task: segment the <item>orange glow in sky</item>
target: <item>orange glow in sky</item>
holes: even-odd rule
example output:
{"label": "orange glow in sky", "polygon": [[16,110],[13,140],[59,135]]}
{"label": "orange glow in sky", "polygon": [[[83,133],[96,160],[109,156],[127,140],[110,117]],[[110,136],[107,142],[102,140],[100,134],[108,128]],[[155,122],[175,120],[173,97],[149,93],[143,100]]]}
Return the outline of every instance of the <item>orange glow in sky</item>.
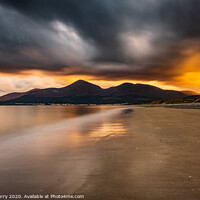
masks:
{"label": "orange glow in sky", "polygon": [[[181,67],[174,71],[170,72],[175,74],[175,78],[171,80],[164,81],[160,81],[154,80],[155,81],[133,80],[127,79],[114,81],[112,80],[100,80],[96,77],[83,75],[69,75],[71,76],[63,75],[56,75],[48,72],[43,72],[38,70],[34,70],[24,71],[19,74],[5,74],[1,73],[0,76],[2,81],[1,85],[6,85],[5,91],[0,92],[0,95],[11,92],[18,91],[26,91],[35,87],[39,88],[56,87],[63,87],[81,79],[92,83],[98,85],[103,88],[106,88],[119,85],[125,82],[147,84],[162,88],[162,89],[179,90],[191,90],[200,93],[200,53],[198,53],[186,58],[181,64],[179,63],[177,64]],[[30,86],[23,87],[23,85],[17,88],[11,85],[18,82],[30,82]],[[7,87],[9,89],[6,91]],[[176,75],[177,72],[177,77]]]}
{"label": "orange glow in sky", "polygon": [[181,75],[176,77],[174,81],[174,84],[182,88],[187,88],[193,90],[197,92],[200,92],[200,53],[198,53],[194,55],[185,60],[180,68],[182,71]]}

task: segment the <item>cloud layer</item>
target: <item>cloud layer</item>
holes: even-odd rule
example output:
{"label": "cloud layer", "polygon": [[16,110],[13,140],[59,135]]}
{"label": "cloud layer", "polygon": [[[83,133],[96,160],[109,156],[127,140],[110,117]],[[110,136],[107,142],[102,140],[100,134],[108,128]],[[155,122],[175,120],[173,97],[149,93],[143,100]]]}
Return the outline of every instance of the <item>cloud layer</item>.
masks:
{"label": "cloud layer", "polygon": [[183,62],[199,51],[200,25],[199,27],[200,15],[200,0],[135,0],[89,0],[85,1],[73,0],[6,0],[0,0],[0,72],[13,73],[19,73],[23,71],[36,69],[45,71],[49,73],[61,75],[90,75],[100,80],[138,80],[172,82],[177,80],[175,79],[183,74]]}
{"label": "cloud layer", "polygon": [[63,86],[62,82],[57,80],[57,81],[52,78],[48,77],[43,77],[33,76],[34,75],[27,77],[16,77],[4,76],[0,76],[0,96],[4,95],[7,93],[18,92],[27,91],[31,89],[40,88],[60,87],[64,87]]}

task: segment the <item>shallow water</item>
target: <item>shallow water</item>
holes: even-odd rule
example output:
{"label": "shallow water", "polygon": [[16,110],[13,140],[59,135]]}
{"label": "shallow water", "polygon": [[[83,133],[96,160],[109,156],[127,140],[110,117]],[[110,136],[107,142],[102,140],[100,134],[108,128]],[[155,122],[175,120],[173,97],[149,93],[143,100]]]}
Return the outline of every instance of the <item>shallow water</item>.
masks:
{"label": "shallow water", "polygon": [[94,106],[0,106],[0,120],[1,124],[0,129],[0,135],[1,135],[13,132],[15,133],[26,128],[30,128],[35,126],[53,123],[60,120],[78,117],[86,114],[90,114],[94,113],[108,109],[112,109],[110,107],[106,106],[98,106],[100,107]]}
{"label": "shallow water", "polygon": [[17,194],[45,193],[74,192],[82,183],[84,178],[89,174],[90,168],[90,164],[94,162],[93,154],[90,158],[90,152],[83,154],[82,149],[88,148],[89,152],[91,142],[115,133],[119,134],[124,131],[122,125],[115,121],[121,112],[121,108],[114,106],[32,106],[25,106],[19,107],[0,107],[1,124],[0,151],[0,182],[0,192],[4,194],[12,193]]}
{"label": "shallow water", "polygon": [[157,107],[153,108],[144,107],[102,106],[41,106],[25,107],[0,107],[0,118],[5,122],[1,123],[0,150],[0,194],[84,194],[86,199],[159,199],[199,199],[200,191],[200,174],[199,170],[200,162],[200,109],[182,109]]}

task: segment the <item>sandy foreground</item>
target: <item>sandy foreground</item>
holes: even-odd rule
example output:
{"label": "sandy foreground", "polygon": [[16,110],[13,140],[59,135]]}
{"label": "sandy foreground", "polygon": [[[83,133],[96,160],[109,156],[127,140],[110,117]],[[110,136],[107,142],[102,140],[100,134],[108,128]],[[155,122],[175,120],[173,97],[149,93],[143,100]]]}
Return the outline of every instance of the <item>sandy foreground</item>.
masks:
{"label": "sandy foreground", "polygon": [[200,199],[200,109],[184,109],[157,107],[132,107],[133,112],[124,112],[120,110],[108,114],[107,116],[99,114],[91,115],[85,118],[68,120],[68,125],[64,122],[47,128],[39,127],[29,132],[19,134],[18,136],[7,136],[0,140],[0,151],[3,152],[0,156],[0,194],[83,194],[85,199],[100,200],[166,200],[172,199],[177,200],[189,200]]}
{"label": "sandy foreground", "polygon": [[189,200],[196,199],[200,199],[200,114],[200,110],[188,109],[152,108],[143,108],[139,109],[134,109],[134,113],[131,116],[131,120],[127,120],[124,125],[128,129],[126,133],[118,136],[107,137],[99,141],[96,147],[99,153],[99,158],[102,164],[100,168],[92,173],[82,190],[86,197],[90,199],[149,199],[172,199],[181,200],[185,199]]}

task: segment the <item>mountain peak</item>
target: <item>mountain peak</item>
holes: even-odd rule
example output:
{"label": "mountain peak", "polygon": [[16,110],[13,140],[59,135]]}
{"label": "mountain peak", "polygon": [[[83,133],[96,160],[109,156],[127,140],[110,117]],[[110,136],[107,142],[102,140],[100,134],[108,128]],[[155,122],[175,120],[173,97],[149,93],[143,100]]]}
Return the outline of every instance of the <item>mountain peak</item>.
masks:
{"label": "mountain peak", "polygon": [[89,83],[87,81],[80,79],[74,82],[74,83],[78,82],[83,83]]}
{"label": "mountain peak", "polygon": [[123,83],[120,85],[118,86],[131,86],[135,84],[127,82],[126,82],[124,83]]}
{"label": "mountain peak", "polygon": [[79,80],[69,85],[70,86],[71,86],[75,87],[73,86],[77,87],[78,85],[78,87],[87,86],[92,86],[97,88],[101,88],[100,87],[96,85],[86,81],[82,80]]}

